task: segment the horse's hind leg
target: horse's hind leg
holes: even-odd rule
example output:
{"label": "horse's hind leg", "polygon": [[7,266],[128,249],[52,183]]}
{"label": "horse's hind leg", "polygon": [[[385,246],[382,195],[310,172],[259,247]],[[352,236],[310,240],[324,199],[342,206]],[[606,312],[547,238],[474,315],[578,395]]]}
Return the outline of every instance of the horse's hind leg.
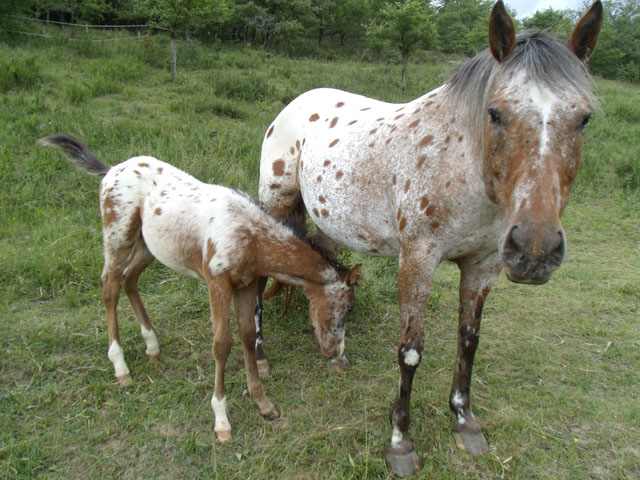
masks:
{"label": "horse's hind leg", "polygon": [[122,275],[122,284],[129,301],[140,326],[142,336],[146,344],[146,355],[152,361],[158,361],[159,347],[155,332],[155,328],[151,323],[140,296],[138,288],[138,281],[142,272],[153,262],[154,258],[146,246],[141,237],[135,247],[133,256]]}
{"label": "horse's hind leg", "polygon": [[488,452],[488,446],[479,423],[473,415],[470,403],[470,385],[474,356],[478,344],[481,316],[484,302],[501,268],[498,258],[492,257],[483,263],[471,265],[459,264],[461,274],[459,296],[459,314],[457,358],[449,402],[450,408],[456,416],[456,424],[453,429],[453,434],[457,447],[475,456],[484,454]]}
{"label": "horse's hind leg", "polygon": [[123,247],[113,250],[105,246],[105,263],[101,280],[103,300],[105,307],[108,327],[109,341],[108,357],[114,366],[115,376],[121,386],[129,385],[132,381],[129,370],[125,362],[119,334],[119,330],[117,316],[117,307],[119,296],[121,278],[126,264],[127,259],[131,252],[131,247]]}
{"label": "horse's hind leg", "polygon": [[256,335],[255,344],[255,351],[258,371],[261,378],[269,377],[270,371],[267,358],[266,358],[263,345],[262,321],[263,311],[263,294],[267,281],[267,277],[262,277],[258,279],[257,284],[254,311],[254,319]]}
{"label": "horse's hind leg", "polygon": [[265,395],[258,371],[256,359],[256,351],[254,347],[256,344],[256,330],[252,315],[253,300],[256,296],[257,283],[255,282],[248,287],[234,291],[233,301],[239,333],[242,342],[248,388],[251,397],[258,407],[262,416],[272,421],[280,416],[277,411]]}

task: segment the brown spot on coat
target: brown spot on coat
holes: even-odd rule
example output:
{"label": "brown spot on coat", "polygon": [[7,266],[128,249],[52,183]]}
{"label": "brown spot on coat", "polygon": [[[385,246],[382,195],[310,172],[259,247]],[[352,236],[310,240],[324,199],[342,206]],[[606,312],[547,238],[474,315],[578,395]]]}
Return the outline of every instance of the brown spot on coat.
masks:
{"label": "brown spot on coat", "polygon": [[434,222],[430,224],[431,228],[432,229],[436,229],[440,226],[439,222]]}
{"label": "brown spot on coat", "polygon": [[107,194],[102,202],[103,220],[103,225],[106,227],[117,220],[118,216],[116,212],[116,209],[118,205],[118,201],[111,196]]}
{"label": "brown spot on coat", "polygon": [[421,199],[420,205],[420,209],[423,210],[426,208],[429,203],[428,197],[427,196],[423,196]]}
{"label": "brown spot on coat", "polygon": [[344,102],[339,102],[336,104],[336,108],[342,108],[340,107],[344,106]]}
{"label": "brown spot on coat", "polygon": [[141,173],[137,170],[134,169],[133,172],[137,175],[135,176],[141,177]]}
{"label": "brown spot on coat", "polygon": [[402,211],[401,208],[398,208],[397,214],[396,216],[397,220],[401,220],[400,219],[402,215]]}
{"label": "brown spot on coat", "polygon": [[374,129],[370,130],[369,134],[372,135],[376,133],[377,132],[377,128],[372,128]]}
{"label": "brown spot on coat", "polygon": [[319,184],[322,180],[322,177],[323,176],[319,175],[317,177],[317,181]]}
{"label": "brown spot on coat", "polygon": [[335,178],[338,180],[339,180],[343,177],[343,173],[340,169],[336,174]]}
{"label": "brown spot on coat", "polygon": [[421,168],[427,158],[427,155],[425,153],[418,158],[418,160],[416,168]]}
{"label": "brown spot on coat", "polygon": [[363,108],[359,111],[366,111],[371,109],[371,107],[366,107],[364,108]]}
{"label": "brown spot on coat", "polygon": [[284,166],[285,164],[283,160],[276,160],[272,165],[273,172],[275,176],[282,176],[284,173]]}
{"label": "brown spot on coat", "polygon": [[423,137],[419,144],[420,147],[424,147],[429,145],[433,140],[433,135],[425,135],[427,136]]}
{"label": "brown spot on coat", "polygon": [[270,187],[271,190],[276,190],[281,188],[281,185],[279,184],[271,184]]}
{"label": "brown spot on coat", "polygon": [[144,167],[148,168],[149,167],[149,163],[145,162],[142,162],[138,164],[139,167],[146,168]]}
{"label": "brown spot on coat", "polygon": [[295,154],[295,149],[292,145],[292,147],[290,147],[290,152],[292,155]]}
{"label": "brown spot on coat", "polygon": [[432,215],[435,211],[436,209],[435,205],[430,205],[426,210],[425,212],[427,216],[428,216]]}
{"label": "brown spot on coat", "polygon": [[448,188],[450,187],[451,183],[450,179],[449,181],[446,182],[445,187]]}
{"label": "brown spot on coat", "polygon": [[404,116],[404,114],[400,114],[395,117],[394,116],[394,120],[397,120]]}
{"label": "brown spot on coat", "polygon": [[409,189],[411,184],[411,180],[408,179],[405,184],[404,189],[405,194]]}
{"label": "brown spot on coat", "polygon": [[397,178],[395,174],[393,174],[392,177],[392,185],[395,185],[397,180]]}
{"label": "brown spot on coat", "polygon": [[326,160],[323,162],[323,166],[326,167],[330,165],[331,163],[331,161],[330,160]]}
{"label": "brown spot on coat", "polygon": [[160,207],[159,207],[155,209],[154,214],[157,215],[161,215],[162,211]]}
{"label": "brown spot on coat", "polygon": [[266,138],[269,138],[273,133],[274,129],[274,125],[272,125],[268,131],[267,134]]}
{"label": "brown spot on coat", "polygon": [[309,117],[309,122],[314,122],[318,120],[320,118],[318,114],[316,113],[315,113]]}
{"label": "brown spot on coat", "polygon": [[296,149],[299,151],[301,147],[300,141],[298,140],[296,140]]}
{"label": "brown spot on coat", "polygon": [[327,217],[329,216],[329,212],[325,209],[322,209],[320,213],[321,213],[322,216],[326,218]]}
{"label": "brown spot on coat", "polygon": [[338,121],[338,117],[334,117],[331,122],[329,128],[334,128],[336,125]]}
{"label": "brown spot on coat", "polygon": [[405,217],[402,217],[399,224],[399,230],[402,231],[406,227],[406,223],[407,221]]}
{"label": "brown spot on coat", "polygon": [[157,171],[160,175],[163,171],[163,168],[162,167],[158,167],[157,170]]}
{"label": "brown spot on coat", "polygon": [[317,208],[313,208],[313,210],[312,210],[315,216],[319,216],[319,212],[318,212]]}
{"label": "brown spot on coat", "polygon": [[420,119],[416,119],[407,126],[410,128],[414,128],[419,124],[421,120]]}
{"label": "brown spot on coat", "polygon": [[458,137],[458,142],[462,142],[464,137],[461,135]]}
{"label": "brown spot on coat", "polygon": [[339,141],[339,139],[334,139],[329,145],[330,148],[335,146]]}
{"label": "brown spot on coat", "polygon": [[354,120],[350,122],[349,121],[348,125],[352,125],[354,124],[359,120]]}

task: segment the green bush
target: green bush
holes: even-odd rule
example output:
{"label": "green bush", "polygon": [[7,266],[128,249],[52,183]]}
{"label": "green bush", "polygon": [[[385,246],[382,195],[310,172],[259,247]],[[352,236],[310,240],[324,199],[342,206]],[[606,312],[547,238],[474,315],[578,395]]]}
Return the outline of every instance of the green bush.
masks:
{"label": "green bush", "polygon": [[36,85],[40,78],[40,72],[36,55],[27,53],[17,49],[4,48],[0,48],[0,93],[5,93],[12,89],[26,89],[31,88]]}

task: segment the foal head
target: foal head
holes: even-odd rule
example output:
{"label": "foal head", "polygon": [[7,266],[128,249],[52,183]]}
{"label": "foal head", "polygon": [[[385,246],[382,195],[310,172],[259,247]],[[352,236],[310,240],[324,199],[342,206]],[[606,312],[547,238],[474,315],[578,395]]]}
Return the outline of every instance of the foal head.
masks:
{"label": "foal head", "polygon": [[347,368],[348,364],[344,352],[344,338],[346,321],[354,306],[354,287],[359,278],[361,266],[359,264],[351,269],[338,270],[340,280],[326,285],[319,285],[309,293],[310,306],[309,307],[310,317],[321,352],[327,358],[332,358],[337,368]]}
{"label": "foal head", "polygon": [[[503,222],[503,230],[499,246],[507,277],[516,283],[544,284],[563,261],[566,248],[565,234],[560,220],[580,165],[583,142],[583,130],[591,115],[596,100],[590,88],[590,77],[584,63],[595,49],[602,20],[602,4],[597,0],[580,20],[566,44],[547,34],[529,33],[516,36],[513,22],[500,0],[491,12],[489,35],[489,50],[478,56],[456,74],[474,77],[477,84],[485,83],[483,91],[476,90],[477,130],[482,133],[483,177],[488,197],[499,206]],[[462,81],[454,76],[453,83]],[[467,98],[475,92],[465,92]]]}

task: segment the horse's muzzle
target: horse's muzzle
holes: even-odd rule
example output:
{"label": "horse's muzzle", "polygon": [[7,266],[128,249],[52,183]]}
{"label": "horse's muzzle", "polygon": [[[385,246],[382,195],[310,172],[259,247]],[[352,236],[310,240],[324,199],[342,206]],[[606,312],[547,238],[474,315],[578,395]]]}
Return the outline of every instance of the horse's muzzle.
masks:
{"label": "horse's muzzle", "polygon": [[536,284],[543,284],[547,282],[554,271],[562,264],[566,250],[566,242],[563,230],[559,228],[535,228],[532,224],[518,223],[511,228],[504,242],[502,250],[502,257],[507,278],[515,283]]}

